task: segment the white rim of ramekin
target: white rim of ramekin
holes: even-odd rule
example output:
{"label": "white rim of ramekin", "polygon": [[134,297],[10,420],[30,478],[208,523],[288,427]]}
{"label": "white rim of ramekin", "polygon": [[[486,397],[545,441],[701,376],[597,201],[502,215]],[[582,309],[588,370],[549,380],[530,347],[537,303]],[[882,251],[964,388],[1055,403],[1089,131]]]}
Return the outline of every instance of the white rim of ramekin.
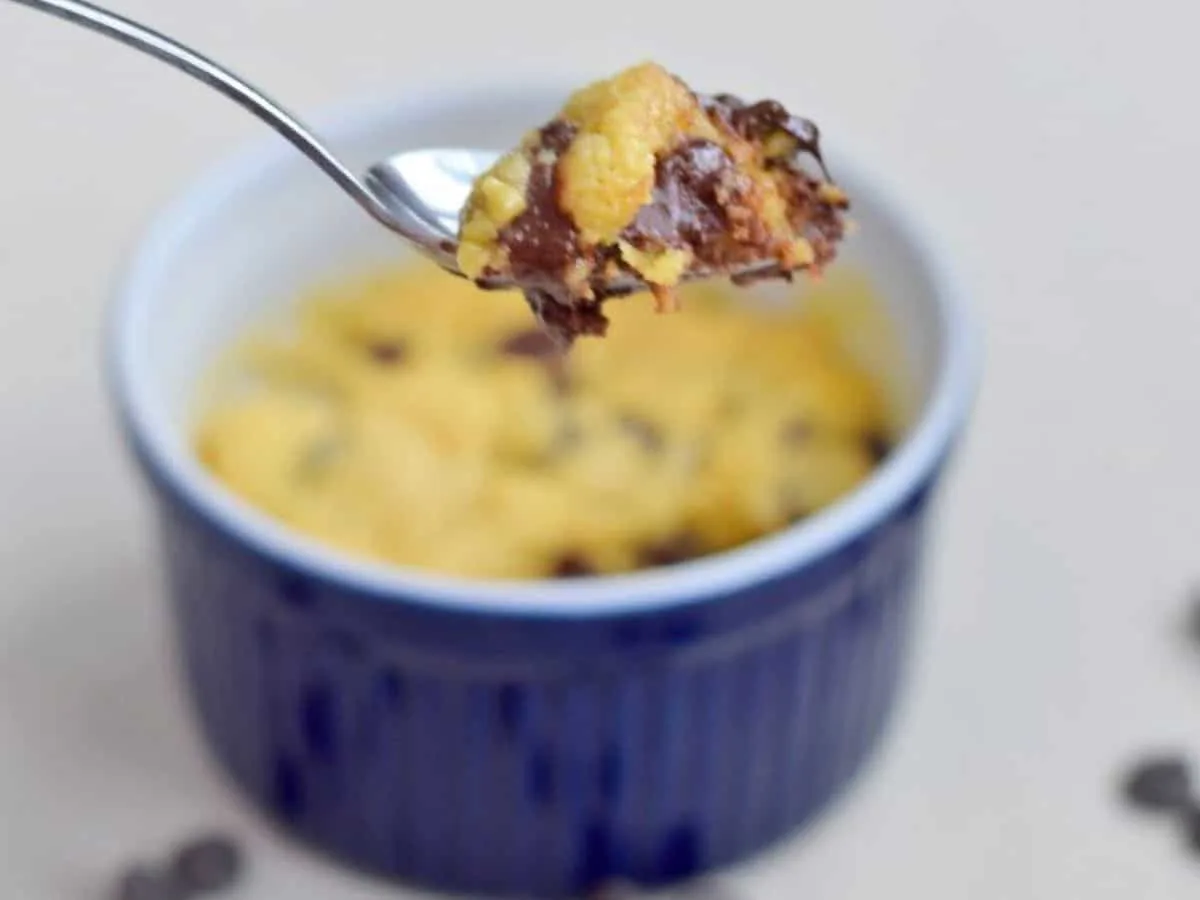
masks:
{"label": "white rim of ramekin", "polygon": [[[860,537],[896,509],[933,474],[962,428],[973,401],[981,367],[982,345],[978,327],[962,303],[958,280],[895,191],[839,150],[828,153],[845,181],[866,187],[874,202],[919,259],[933,286],[945,351],[930,398],[914,426],[885,463],[859,489],[801,523],[738,548],[664,568],[574,580],[476,580],[352,558],[288,528],[229,492],[175,439],[169,418],[148,399],[148,379],[136,348],[147,316],[156,302],[169,302],[169,292],[154,288],[172,258],[186,246],[190,233],[251,183],[298,151],[278,140],[259,143],[216,164],[153,219],[118,282],[108,317],[106,343],[108,383],[123,423],[144,461],[188,506],[213,525],[260,554],[313,577],[388,601],[415,603],[450,610],[496,615],[570,618],[655,611],[714,598],[793,572]],[[454,86],[419,96],[368,103],[316,120],[335,148],[345,136],[365,132],[381,120],[463,103],[472,97],[544,93],[552,86],[543,82],[529,85]]]}

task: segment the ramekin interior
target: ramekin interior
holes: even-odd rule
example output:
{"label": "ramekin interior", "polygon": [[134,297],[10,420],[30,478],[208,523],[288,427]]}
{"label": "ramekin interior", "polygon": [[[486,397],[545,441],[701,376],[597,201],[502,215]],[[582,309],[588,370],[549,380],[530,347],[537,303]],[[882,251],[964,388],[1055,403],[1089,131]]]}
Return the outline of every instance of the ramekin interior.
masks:
{"label": "ramekin interior", "polygon": [[[267,558],[374,596],[495,614],[572,616],[638,611],[706,600],[800,567],[860,535],[905,499],[939,463],[962,425],[974,394],[980,359],[978,334],[947,267],[903,203],[836,146],[828,151],[836,176],[854,199],[859,230],[845,257],[869,274],[889,304],[918,389],[916,413],[897,451],[858,491],[796,526],[730,551],[662,569],[570,581],[478,581],[353,559],[290,530],[225,490],[200,465],[189,448],[189,415],[199,379],[219,351],[264,315],[285,310],[297,291],[338,269],[353,270],[397,255],[397,240],[379,228],[283,140],[273,139],[217,165],[155,219],[127,266],[111,307],[107,340],[108,378],[127,435],[158,481],[201,516]],[[322,134],[359,170],[391,151],[418,146],[490,146],[498,149],[515,142],[528,124],[548,117],[566,93],[544,86],[436,92],[374,105],[328,119]]]}

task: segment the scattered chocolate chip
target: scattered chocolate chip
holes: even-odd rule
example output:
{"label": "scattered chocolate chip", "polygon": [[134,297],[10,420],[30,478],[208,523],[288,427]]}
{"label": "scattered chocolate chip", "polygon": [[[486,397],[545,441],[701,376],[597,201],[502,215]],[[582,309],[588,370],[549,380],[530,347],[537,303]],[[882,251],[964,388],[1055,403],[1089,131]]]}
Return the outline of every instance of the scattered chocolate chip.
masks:
{"label": "scattered chocolate chip", "polygon": [[864,439],[864,447],[874,463],[879,464],[889,455],[892,449],[892,442],[884,435],[877,433],[868,434]]}
{"label": "scattered chocolate chip", "polygon": [[140,864],[130,867],[119,877],[112,895],[113,900],[183,900],[188,894],[169,872]]}
{"label": "scattered chocolate chip", "polygon": [[1200,806],[1190,805],[1183,813],[1181,817],[1185,838],[1188,848],[1194,852],[1200,853]]}
{"label": "scattered chocolate chip", "polygon": [[798,505],[793,505],[786,508],[784,514],[784,518],[789,525],[796,524],[809,516],[810,512],[806,509]]}
{"label": "scattered chocolate chip", "polygon": [[171,869],[175,881],[184,888],[189,896],[223,890],[233,886],[237,881],[243,869],[242,853],[236,842],[227,837],[219,835],[207,835],[189,842],[179,849],[172,860]]}
{"label": "scattered chocolate chip", "polygon": [[560,350],[551,337],[543,330],[534,328],[515,333],[502,342],[500,348],[503,353],[507,355],[537,359],[544,359],[556,357],[561,355]]}
{"label": "scattered chocolate chip", "polygon": [[671,247],[690,247],[698,262],[720,269],[761,257],[760,248],[748,249],[746,244],[766,239],[760,235],[740,234],[732,225],[730,210],[746,202],[747,189],[732,157],[719,143],[703,139],[690,139],[659,158],[656,165],[655,188],[650,202],[643,206],[621,236],[639,249],[656,250]]}
{"label": "scattered chocolate chip", "polygon": [[802,444],[814,434],[814,428],[808,420],[802,418],[798,418],[786,422],[781,431],[781,438],[786,444],[793,445]]}
{"label": "scattered chocolate chip", "polygon": [[1200,646],[1200,584],[1191,587],[1188,596],[1189,606],[1185,623],[1188,637]]}
{"label": "scattered chocolate chip", "polygon": [[408,349],[406,343],[398,341],[382,341],[373,343],[368,346],[368,352],[373,360],[383,365],[393,365],[401,363],[405,360],[408,354]]}
{"label": "scattered chocolate chip", "polygon": [[1190,772],[1187,763],[1179,756],[1165,755],[1146,758],[1133,767],[1126,776],[1122,786],[1122,793],[1128,804],[1142,809],[1154,811],[1169,811],[1183,809],[1191,802]]}
{"label": "scattered chocolate chip", "polygon": [[731,110],[736,110],[744,108],[746,104],[744,100],[737,96],[729,93],[719,93],[710,98],[702,97],[701,101],[707,105],[715,104],[727,107]]}
{"label": "scattered chocolate chip", "polygon": [[602,311],[602,299],[572,301],[568,296],[559,301],[552,293],[545,290],[532,288],[524,292],[525,299],[536,317],[558,347],[564,351],[569,349],[577,337],[587,335],[602,337],[606,334],[609,321]]}
{"label": "scattered chocolate chip", "polygon": [[540,144],[547,149],[555,153],[564,153],[574,138],[578,130],[577,126],[563,119],[555,119],[540,130],[539,136]]}
{"label": "scattered chocolate chip", "polygon": [[696,535],[689,532],[681,532],[656,543],[645,546],[638,551],[638,564],[645,568],[676,564],[701,555],[701,547]]}
{"label": "scattered chocolate chip", "polygon": [[345,445],[340,438],[332,436],[323,436],[312,441],[304,450],[299,461],[298,476],[303,479],[318,478],[336,459],[343,450]]}
{"label": "scattered chocolate chip", "polygon": [[656,453],[661,451],[664,442],[662,434],[655,424],[639,416],[631,414],[624,414],[618,419],[621,429],[637,441],[647,453]]}
{"label": "scattered chocolate chip", "polygon": [[500,346],[500,351],[506,355],[534,360],[543,364],[547,375],[556,394],[562,396],[569,393],[571,386],[565,356],[553,337],[541,328],[533,328],[509,336]]}
{"label": "scattered chocolate chip", "polygon": [[596,570],[584,556],[576,552],[569,552],[562,555],[554,566],[553,575],[559,578],[581,577],[596,574]]}
{"label": "scattered chocolate chip", "polygon": [[827,181],[829,177],[821,152],[819,128],[813,122],[790,114],[779,102],[765,99],[749,105],[741,98],[728,94],[718,94],[713,96],[702,96],[701,100],[709,115],[749,140],[762,140],[777,132],[787,133],[795,143],[797,152],[808,154],[818,163]]}

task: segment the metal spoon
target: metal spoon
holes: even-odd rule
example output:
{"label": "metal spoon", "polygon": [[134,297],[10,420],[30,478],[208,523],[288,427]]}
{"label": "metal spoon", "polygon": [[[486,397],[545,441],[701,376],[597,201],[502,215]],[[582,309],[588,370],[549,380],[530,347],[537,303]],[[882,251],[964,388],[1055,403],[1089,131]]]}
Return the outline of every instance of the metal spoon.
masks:
{"label": "metal spoon", "polygon": [[[265,122],[295,146],[377,221],[407,239],[415,248],[452,273],[461,275],[455,260],[460,212],[468,197],[473,181],[497,160],[497,152],[479,149],[427,149],[403,152],[371,166],[363,178],[356,177],[297,117],[246,81],[201,54],[156,31],[82,0],[11,0],[15,3],[39,10],[96,31],[157,58],[185,72],[228,97]],[[608,294],[630,293],[645,288],[645,284],[632,276],[621,276],[608,286]],[[747,266],[735,274],[749,276],[772,270],[774,261]],[[518,287],[511,283],[491,279],[485,286],[489,288]],[[729,273],[693,272],[690,278]]]}

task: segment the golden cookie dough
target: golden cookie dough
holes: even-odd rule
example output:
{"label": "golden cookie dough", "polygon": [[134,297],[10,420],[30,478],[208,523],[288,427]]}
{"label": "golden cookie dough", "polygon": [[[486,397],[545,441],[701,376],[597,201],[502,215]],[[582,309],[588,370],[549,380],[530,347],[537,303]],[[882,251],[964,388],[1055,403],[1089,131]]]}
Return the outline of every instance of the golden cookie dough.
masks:
{"label": "golden cookie dough", "polygon": [[237,377],[223,382],[195,432],[196,453],[211,472],[235,494],[296,530],[351,554],[461,576],[509,579],[621,572],[720,551],[770,533],[815,512],[860,484],[885,452],[888,420],[880,392],[818,321],[792,307],[763,313],[730,301],[728,289],[685,287],[688,315],[665,319],[637,300],[611,304],[610,312],[619,325],[607,340],[580,345],[567,357],[531,321],[518,293],[486,293],[425,264],[334,286],[301,304],[293,326],[250,338],[228,360]]}

